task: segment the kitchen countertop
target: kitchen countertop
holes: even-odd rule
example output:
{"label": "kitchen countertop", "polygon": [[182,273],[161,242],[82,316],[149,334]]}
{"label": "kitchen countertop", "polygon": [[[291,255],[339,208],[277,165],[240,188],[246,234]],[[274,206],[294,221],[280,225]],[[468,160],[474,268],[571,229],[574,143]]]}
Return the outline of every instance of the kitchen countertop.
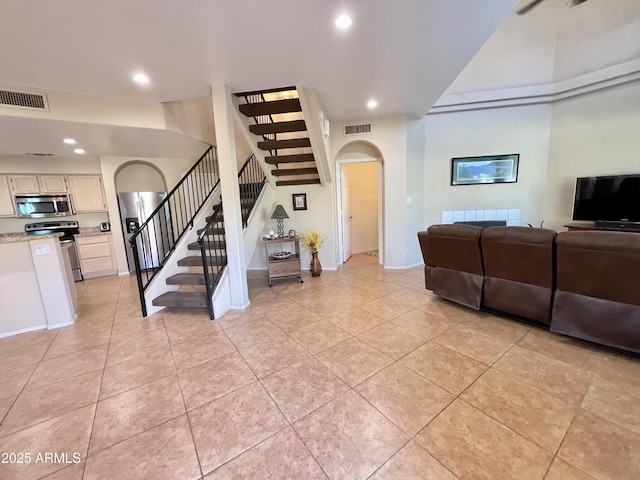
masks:
{"label": "kitchen countertop", "polygon": [[53,238],[57,238],[63,235],[62,233],[57,233],[41,235],[28,235],[24,232],[19,232],[15,233],[8,233],[0,234],[0,243],[5,243],[22,242],[34,240],[39,240]]}
{"label": "kitchen countertop", "polygon": [[79,236],[87,237],[88,236],[94,236],[107,234],[111,234],[111,230],[106,232],[100,231],[99,227],[80,227],[79,230]]}

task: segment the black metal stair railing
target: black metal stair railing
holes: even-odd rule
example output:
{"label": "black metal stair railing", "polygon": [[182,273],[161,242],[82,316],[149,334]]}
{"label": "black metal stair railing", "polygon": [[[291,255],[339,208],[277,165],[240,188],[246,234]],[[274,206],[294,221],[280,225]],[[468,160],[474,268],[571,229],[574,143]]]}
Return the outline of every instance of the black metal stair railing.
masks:
{"label": "black metal stair railing", "polygon": [[202,258],[208,308],[210,319],[214,319],[213,303],[212,297],[216,287],[228,263],[226,251],[226,238],[222,202],[215,207],[213,214],[198,237],[198,241]]}
{"label": "black metal stair railing", "polygon": [[193,228],[193,222],[194,218],[202,208],[219,183],[219,169],[216,148],[210,147],[191,168],[161,203],[138,228],[130,240],[136,267],[137,281],[143,316],[147,315],[144,293],[150,283],[166,263],[176,246],[187,230]]}
{"label": "black metal stair railing", "polygon": [[252,151],[251,153],[238,173],[239,183],[242,220],[243,229],[247,227],[249,217],[255,205],[264,185],[266,180],[266,176],[259,162]]}

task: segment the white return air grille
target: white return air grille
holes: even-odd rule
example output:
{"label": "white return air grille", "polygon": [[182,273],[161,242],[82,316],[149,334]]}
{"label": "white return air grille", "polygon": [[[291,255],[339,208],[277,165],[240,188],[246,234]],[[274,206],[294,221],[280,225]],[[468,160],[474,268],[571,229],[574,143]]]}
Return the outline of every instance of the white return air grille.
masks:
{"label": "white return air grille", "polygon": [[48,110],[48,106],[46,96],[43,94],[38,93],[22,92],[0,89],[0,106],[14,108],[18,108],[40,110]]}
{"label": "white return air grille", "polygon": [[345,125],[344,130],[344,135],[347,136],[353,135],[370,134],[371,132],[371,124],[359,124],[357,125]]}

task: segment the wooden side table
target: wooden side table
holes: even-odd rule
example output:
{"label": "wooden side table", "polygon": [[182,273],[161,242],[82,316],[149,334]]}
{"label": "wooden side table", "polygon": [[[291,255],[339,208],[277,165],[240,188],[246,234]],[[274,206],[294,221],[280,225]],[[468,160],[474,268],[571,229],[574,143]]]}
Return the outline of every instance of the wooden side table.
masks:
{"label": "wooden side table", "polygon": [[[298,237],[281,237],[273,239],[263,238],[267,259],[269,287],[272,287],[272,280],[281,278],[296,277],[300,283],[304,283],[301,277],[300,254],[300,245]],[[288,251],[292,254],[285,258],[274,257],[274,253]]]}

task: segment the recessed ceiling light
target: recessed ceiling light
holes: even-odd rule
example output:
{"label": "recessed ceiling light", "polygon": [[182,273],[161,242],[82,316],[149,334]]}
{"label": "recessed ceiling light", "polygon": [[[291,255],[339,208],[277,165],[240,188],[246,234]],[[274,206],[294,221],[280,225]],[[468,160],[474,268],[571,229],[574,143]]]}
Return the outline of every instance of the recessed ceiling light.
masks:
{"label": "recessed ceiling light", "polygon": [[343,15],[338,16],[335,22],[336,27],[340,29],[346,29],[350,27],[352,23],[352,19],[347,15],[345,14],[341,14]]}
{"label": "recessed ceiling light", "polygon": [[74,153],[79,154],[84,154],[85,152],[85,150],[81,148],[76,148],[75,150],[74,148]]}
{"label": "recessed ceiling light", "polygon": [[70,145],[76,144],[77,143],[75,139],[71,138],[64,138],[63,141],[63,143]]}
{"label": "recessed ceiling light", "polygon": [[376,100],[372,99],[370,99],[367,103],[367,107],[370,109],[376,108],[378,106],[378,102]]}
{"label": "recessed ceiling light", "polygon": [[149,84],[150,83],[150,79],[149,78],[146,74],[142,73],[138,73],[133,75],[133,80],[137,83],[143,85]]}

